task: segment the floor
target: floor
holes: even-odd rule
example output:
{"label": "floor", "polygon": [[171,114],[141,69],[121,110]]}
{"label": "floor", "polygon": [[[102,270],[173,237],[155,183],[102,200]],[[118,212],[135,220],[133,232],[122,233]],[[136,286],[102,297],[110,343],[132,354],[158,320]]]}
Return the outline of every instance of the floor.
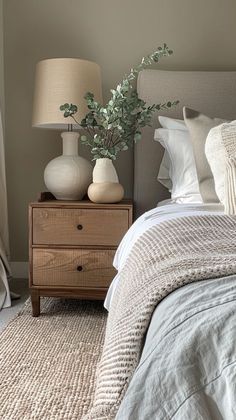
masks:
{"label": "floor", "polygon": [[12,306],[9,308],[4,309],[0,311],[0,333],[10,321],[10,320],[16,316],[23,306],[29,295],[28,286],[28,280],[26,279],[11,279],[9,283],[10,287],[10,290],[21,295],[21,298],[17,300],[13,300],[12,302]]}

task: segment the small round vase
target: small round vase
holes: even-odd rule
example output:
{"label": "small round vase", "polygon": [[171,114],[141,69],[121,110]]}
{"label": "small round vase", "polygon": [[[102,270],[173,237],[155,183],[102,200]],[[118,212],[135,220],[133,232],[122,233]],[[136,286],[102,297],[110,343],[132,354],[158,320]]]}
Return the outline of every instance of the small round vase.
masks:
{"label": "small round vase", "polygon": [[88,189],[88,195],[91,201],[102,204],[109,203],[116,203],[122,200],[122,199],[124,195],[124,190],[121,184],[117,183],[112,183],[107,182],[103,183],[91,183]]}
{"label": "small round vase", "polygon": [[124,190],[122,186],[119,182],[116,170],[111,159],[105,158],[96,159],[96,163],[93,172],[93,183],[89,186],[88,191],[88,195],[91,201],[98,203],[116,203],[122,200],[124,194]]}
{"label": "small round vase", "polygon": [[44,178],[45,183],[49,191],[59,200],[82,200],[92,179],[92,165],[84,158],[78,155],[78,140],[79,136],[78,133],[72,132],[66,132],[61,134],[63,141],[63,154],[49,162],[45,169]]}

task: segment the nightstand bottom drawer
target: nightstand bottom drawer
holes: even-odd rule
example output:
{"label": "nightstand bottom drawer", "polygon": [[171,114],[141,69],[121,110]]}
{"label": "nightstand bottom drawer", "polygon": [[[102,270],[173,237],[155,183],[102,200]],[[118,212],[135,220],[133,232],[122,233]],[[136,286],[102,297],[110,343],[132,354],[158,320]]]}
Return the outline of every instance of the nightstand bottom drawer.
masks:
{"label": "nightstand bottom drawer", "polygon": [[112,265],[115,252],[114,250],[99,250],[63,249],[33,249],[33,285],[38,286],[59,287],[57,286],[66,287],[99,288],[108,288],[116,272]]}

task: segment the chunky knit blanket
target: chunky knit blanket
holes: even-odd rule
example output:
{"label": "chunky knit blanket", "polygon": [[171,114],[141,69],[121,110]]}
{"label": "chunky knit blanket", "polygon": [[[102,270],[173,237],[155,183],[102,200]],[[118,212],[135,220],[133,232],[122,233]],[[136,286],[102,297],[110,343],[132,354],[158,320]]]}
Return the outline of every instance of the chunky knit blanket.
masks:
{"label": "chunky knit blanket", "polygon": [[185,217],[166,222],[151,228],[143,234],[135,244],[120,274],[120,281],[117,287],[109,314],[103,353],[98,372],[96,391],[93,406],[86,418],[88,420],[114,419],[133,373],[138,364],[146,332],[154,310],[158,303],[171,292],[180,287],[195,281],[226,276],[236,273],[236,217],[224,215],[205,215]]}

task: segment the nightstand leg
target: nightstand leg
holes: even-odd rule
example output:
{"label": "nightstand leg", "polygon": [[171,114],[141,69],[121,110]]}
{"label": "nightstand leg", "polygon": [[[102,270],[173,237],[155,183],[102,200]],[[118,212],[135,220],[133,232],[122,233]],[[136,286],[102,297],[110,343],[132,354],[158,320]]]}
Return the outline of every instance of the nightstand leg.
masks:
{"label": "nightstand leg", "polygon": [[40,314],[40,296],[38,290],[31,289],[31,296],[32,312],[32,316],[34,317],[38,317]]}

